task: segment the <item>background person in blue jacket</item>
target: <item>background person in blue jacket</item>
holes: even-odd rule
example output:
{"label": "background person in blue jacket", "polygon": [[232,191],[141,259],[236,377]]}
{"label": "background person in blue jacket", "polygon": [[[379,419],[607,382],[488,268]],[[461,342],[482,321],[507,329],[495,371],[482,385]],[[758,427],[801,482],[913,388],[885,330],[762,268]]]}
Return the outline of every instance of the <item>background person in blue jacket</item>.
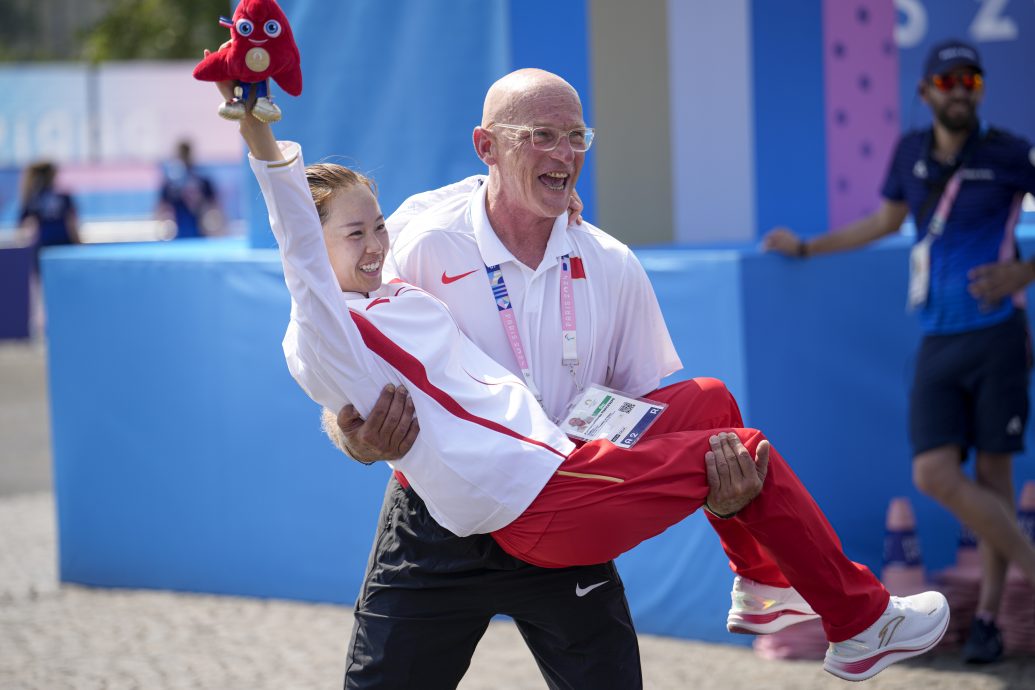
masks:
{"label": "background person in blue jacket", "polygon": [[163,165],[163,182],[160,192],[157,217],[175,223],[175,239],[195,238],[218,234],[223,224],[215,187],[209,178],[200,173],[194,163],[191,142],[182,141],[177,144],[177,156]]}
{"label": "background person in blue jacket", "polygon": [[71,195],[58,189],[55,183],[58,171],[56,165],[49,161],[39,161],[28,166],[23,176],[19,217],[19,226],[22,232],[28,236],[36,257],[34,266],[37,273],[39,252],[44,247],[79,243],[78,220],[75,202]]}
{"label": "background person in blue jacket", "polygon": [[76,244],[80,243],[78,216],[75,201],[70,194],[58,188],[56,184],[58,169],[54,162],[43,160],[28,165],[22,178],[19,215],[19,231],[32,251],[32,267],[29,290],[29,329],[31,334],[42,335],[45,329],[45,313],[39,276],[41,250],[46,247]]}
{"label": "background person in blue jacket", "polygon": [[[1035,150],[1030,142],[982,122],[976,113],[984,92],[984,74],[977,49],[956,39],[935,45],[926,60],[918,92],[933,114],[932,127],[904,134],[899,141],[882,190],[883,202],[875,212],[842,228],[805,241],[787,228],[776,228],[764,238],[764,248],[790,256],[803,257],[857,248],[896,231],[911,212],[917,227],[917,241],[911,253],[909,303],[917,311],[923,333],[910,398],[910,434],[913,451],[913,478],[918,489],[941,503],[980,538],[983,568],[979,606],[962,655],[969,663],[993,662],[1002,656],[1003,644],[995,620],[1002,598],[1008,563],[1015,562],[1035,585],[1035,549],[1018,526],[1013,505],[1012,454],[1022,451],[1029,406],[1028,393],[1031,352],[1024,290],[1035,278],[1035,263],[1019,258],[1014,232],[1025,193],[1035,193]],[[974,480],[963,472],[963,463],[971,446],[977,451]]]}

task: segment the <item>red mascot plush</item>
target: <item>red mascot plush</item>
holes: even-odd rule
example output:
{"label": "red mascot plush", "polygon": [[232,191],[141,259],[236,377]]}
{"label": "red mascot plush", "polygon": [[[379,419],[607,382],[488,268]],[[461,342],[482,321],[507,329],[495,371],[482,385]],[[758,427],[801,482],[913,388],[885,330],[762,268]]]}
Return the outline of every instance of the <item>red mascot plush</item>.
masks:
{"label": "red mascot plush", "polygon": [[287,19],[279,5],[273,0],[243,0],[238,4],[231,21],[220,17],[220,23],[231,29],[231,41],[214,53],[210,53],[194,68],[193,77],[203,81],[238,81],[233,98],[219,107],[219,115],[230,120],[239,120],[246,115],[251,88],[255,87],[256,100],[250,112],[255,118],[267,123],[279,120],[282,113],[269,94],[268,78],[273,78],[289,95],[298,96],[302,90],[302,75],[300,67],[300,55]]}

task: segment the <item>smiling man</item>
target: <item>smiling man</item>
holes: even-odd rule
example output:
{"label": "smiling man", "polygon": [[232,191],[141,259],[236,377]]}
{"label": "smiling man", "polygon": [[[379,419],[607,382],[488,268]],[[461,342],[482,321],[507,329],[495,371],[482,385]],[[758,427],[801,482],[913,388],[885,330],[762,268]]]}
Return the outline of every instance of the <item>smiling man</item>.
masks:
{"label": "smiling man", "polygon": [[[835,231],[805,241],[786,228],[775,228],[763,241],[768,250],[799,257],[853,249],[896,231],[911,212],[917,227],[917,239],[911,257],[909,302],[917,311],[924,336],[917,358],[910,402],[909,430],[913,449],[913,475],[916,486],[951,511],[980,538],[983,568],[979,608],[962,654],[969,663],[988,663],[1002,656],[1003,644],[995,619],[1001,601],[1008,564],[1013,561],[1035,585],[1035,548],[1017,525],[1013,504],[1012,455],[1022,451],[1029,406],[1028,387],[1031,356],[1024,290],[1035,278],[1035,262],[1019,258],[1015,233],[1023,196],[1035,192],[1035,151],[1030,142],[982,122],[976,114],[984,93],[985,75],[976,48],[956,39],[932,47],[917,89],[933,115],[932,127],[905,133],[898,143],[882,192],[884,200],[876,212]],[[973,480],[961,469],[971,447],[977,451]]]}
{"label": "smiling man", "polygon": [[[681,367],[645,272],[629,248],[589,223],[568,224],[567,210],[594,133],[584,122],[578,94],[564,79],[542,70],[526,69],[511,73],[495,83],[487,92],[481,124],[473,130],[474,151],[488,167],[488,176],[472,178],[444,199],[419,194],[387,221],[393,236],[391,261],[401,278],[423,288],[448,304],[463,331],[482,348],[525,379],[552,418],[560,418],[576,391],[589,383],[600,383],[641,395],[655,388],[660,379]],[[570,292],[572,313],[565,316],[562,284]],[[409,218],[405,210],[414,207],[425,209]]]}

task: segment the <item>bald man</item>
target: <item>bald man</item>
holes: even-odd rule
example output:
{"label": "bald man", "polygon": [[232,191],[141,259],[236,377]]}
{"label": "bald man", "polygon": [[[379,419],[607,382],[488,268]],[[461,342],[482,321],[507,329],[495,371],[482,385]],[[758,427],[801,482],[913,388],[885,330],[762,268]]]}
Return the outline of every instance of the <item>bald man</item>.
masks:
{"label": "bald man", "polygon": [[[502,77],[487,92],[481,123],[473,132],[473,146],[489,173],[411,198],[387,220],[393,242],[387,270],[435,295],[449,306],[461,329],[482,349],[525,381],[551,417],[560,418],[579,389],[595,383],[638,397],[656,389],[663,378],[681,367],[646,274],[629,248],[589,223],[569,224],[568,208],[594,132],[586,126],[578,93],[558,75],[526,68]],[[468,667],[474,648],[494,614],[513,617],[551,688],[635,689],[642,686],[637,640],[621,580],[613,563],[551,570],[532,566],[505,554],[489,535],[456,536],[436,523],[399,472],[388,486],[366,578],[357,603],[346,674],[345,688],[455,688]],[[384,390],[381,401],[364,421],[349,405],[336,416],[325,410],[327,432],[351,457],[363,462],[400,459],[419,431],[404,389]],[[713,488],[708,504],[719,513],[734,512],[753,496],[728,485]]]}

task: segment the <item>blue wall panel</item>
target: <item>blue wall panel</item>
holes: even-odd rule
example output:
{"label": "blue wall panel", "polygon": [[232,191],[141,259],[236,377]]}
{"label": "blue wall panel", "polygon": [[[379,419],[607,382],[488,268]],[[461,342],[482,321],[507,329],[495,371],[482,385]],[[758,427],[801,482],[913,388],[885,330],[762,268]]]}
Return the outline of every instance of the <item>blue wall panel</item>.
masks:
{"label": "blue wall panel", "polygon": [[[587,23],[587,0],[570,0],[560,3],[550,0],[509,0],[510,69],[534,67],[554,72],[568,81],[580,93],[586,124],[594,125],[593,101],[589,68],[589,35]],[[595,222],[595,159],[591,152],[587,157],[577,187],[586,209],[587,218]]]}
{"label": "blue wall panel", "polygon": [[749,387],[754,405],[750,424],[762,428],[795,469],[841,534],[848,555],[879,569],[883,535],[883,512],[892,496],[911,494],[910,455],[906,430],[906,403],[914,348],[919,336],[915,320],[904,310],[906,251],[905,242],[899,238],[861,254],[840,255],[804,262],[754,254],[744,256],[746,345],[751,366]]}
{"label": "blue wall panel", "polygon": [[826,149],[824,126],[824,93],[821,0],[787,0],[779,3],[755,0],[752,6],[756,166],[757,214],[759,235],[775,225],[787,225],[810,236],[827,229]]}

